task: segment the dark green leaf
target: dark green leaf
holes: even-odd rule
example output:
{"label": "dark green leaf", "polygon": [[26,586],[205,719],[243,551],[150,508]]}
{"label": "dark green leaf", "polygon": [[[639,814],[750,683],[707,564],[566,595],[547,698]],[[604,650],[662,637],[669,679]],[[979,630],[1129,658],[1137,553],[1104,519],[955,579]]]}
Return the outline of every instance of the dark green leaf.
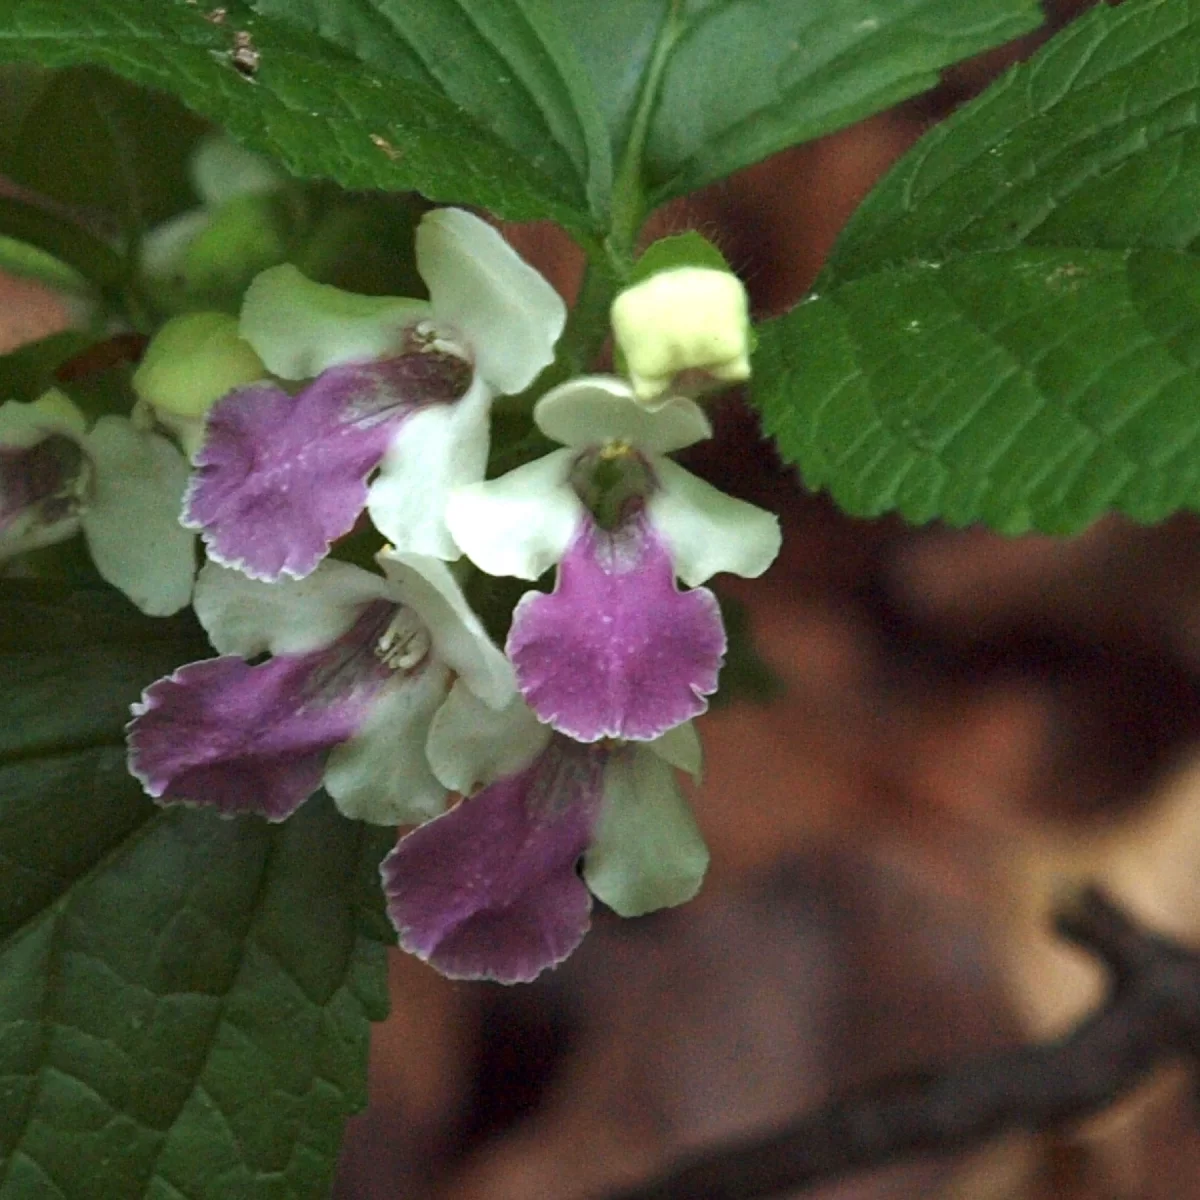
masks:
{"label": "dark green leaf", "polygon": [[761,328],[754,394],[784,453],[853,513],[874,514],[895,508],[912,520],[985,521],[1004,531],[1075,531],[1111,507],[1147,522],[1200,503],[1200,338],[1200,208],[1200,121],[1195,63],[1200,60],[1200,15],[1187,0],[1132,0],[1116,9],[1099,8],[1062,33],[1041,52],[919,143],[870,197],[848,227],[809,302]]}
{"label": "dark green leaf", "polygon": [[59,601],[43,589],[9,582],[0,591],[0,673],[4,710],[0,728],[0,1195],[67,1200],[316,1198],[326,1195],[346,1112],[363,1105],[368,1021],[385,1011],[383,948],[366,935],[368,891],[381,850],[381,832],[341,819],[321,797],[280,827],[181,809],[162,810],[147,800],[125,770],[121,731],[129,703],[152,678],[205,651],[190,623],[143,619],[111,592],[85,592]]}
{"label": "dark green leaf", "polygon": [[603,209],[609,182],[608,151],[600,115],[567,40],[559,34],[552,6],[539,0],[343,0],[339,3],[229,2],[222,18],[184,0],[148,5],[142,0],[80,0],[67,6],[47,0],[0,0],[0,57],[57,65],[93,61],[147,86],[170,91],[245,143],[280,161],[297,177],[328,177],[347,187],[421,191],[433,199],[481,204],[514,219],[550,217],[573,229],[593,230],[597,223],[586,214]]}
{"label": "dark green leaf", "polygon": [[37,341],[26,343],[11,353],[0,356],[0,402],[7,400],[32,401],[58,382],[53,375],[59,367],[94,343],[94,337],[80,331],[65,331]]}
{"label": "dark green leaf", "polygon": [[136,232],[194,204],[185,164],[192,145],[204,125],[167,95],[147,92],[96,68],[85,67],[44,75],[19,124],[5,134],[0,160],[0,173],[33,192],[110,224],[112,232]]}
{"label": "dark green leaf", "polygon": [[1004,532],[1070,532],[1112,507],[1146,522],[1200,503],[1200,410],[1200,261],[1163,251],[1061,251],[1030,249],[958,256],[949,262],[882,271],[809,302],[764,330],[756,366],[767,428],[802,467],[807,484],[827,488],[849,512],[871,516],[894,508],[915,522],[938,517],[957,525],[981,520]]}
{"label": "dark green leaf", "polygon": [[653,204],[706,185],[790,145],[820,137],[936,84],[939,69],[1028,32],[1043,20],[1036,0],[741,0],[630,0],[598,5],[590,0],[559,0],[590,73],[620,154],[629,135],[642,81],[657,53],[666,53],[660,91],[653,108],[645,151],[645,183]]}
{"label": "dark green leaf", "polygon": [[121,257],[103,237],[87,228],[64,212],[20,198],[0,196],[0,234],[38,247],[51,254],[100,287],[117,286],[126,274],[126,266]]}

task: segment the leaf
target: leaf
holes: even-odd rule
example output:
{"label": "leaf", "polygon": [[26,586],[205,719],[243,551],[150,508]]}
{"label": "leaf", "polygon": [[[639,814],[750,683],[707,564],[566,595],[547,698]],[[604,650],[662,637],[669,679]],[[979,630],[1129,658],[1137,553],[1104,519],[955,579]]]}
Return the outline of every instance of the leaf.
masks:
{"label": "leaf", "polygon": [[[186,0],[165,0],[151,7],[140,0],[82,0],[67,6],[47,0],[0,0],[0,57],[56,65],[93,61],[146,86],[167,90],[253,148],[279,160],[298,177],[328,177],[345,187],[421,191],[432,199],[480,204],[512,219],[552,218],[574,230],[592,231],[606,199],[610,173],[601,117],[548,0],[347,0],[335,3],[230,0],[221,19]],[[242,71],[234,64],[240,46]]]}
{"label": "leaf", "polygon": [[786,147],[825,135],[935,85],[941,68],[1027,33],[1043,19],[1036,0],[769,0],[636,0],[597,5],[590,0],[560,0],[560,8],[589,70],[620,155],[630,135],[639,89],[657,54],[665,54],[660,90],[653,108],[645,150],[645,184],[653,205],[695,190]]}
{"label": "leaf", "polygon": [[142,618],[112,593],[95,591],[57,600],[43,588],[6,581],[0,594],[0,656],[4,717],[0,725],[0,1195],[68,1200],[316,1198],[326,1194],[346,1113],[364,1103],[368,1020],[385,1012],[384,950],[367,935],[367,887],[382,850],[379,831],[339,818],[325,799],[311,801],[282,827],[154,806],[125,771],[122,731],[129,701],[155,676],[205,651],[192,624]]}
{"label": "leaf", "polygon": [[95,67],[82,67],[39,77],[20,121],[6,134],[0,156],[0,173],[38,195],[109,224],[117,231],[134,232],[159,222],[195,203],[187,173],[187,158],[204,125],[170,98],[132,86]]}
{"label": "leaf", "polygon": [[1098,7],[973,103],[927,135],[876,189],[848,226],[808,302],[761,328],[754,397],[785,455],[852,513],[867,516],[895,509],[912,520],[983,521],[1004,532],[1077,530],[1110,508],[1148,522],[1200,503],[1200,407],[1200,260],[1194,251],[1200,234],[1200,119],[1195,64],[1200,58],[1200,15],[1187,0],[1133,0],[1117,8]]}

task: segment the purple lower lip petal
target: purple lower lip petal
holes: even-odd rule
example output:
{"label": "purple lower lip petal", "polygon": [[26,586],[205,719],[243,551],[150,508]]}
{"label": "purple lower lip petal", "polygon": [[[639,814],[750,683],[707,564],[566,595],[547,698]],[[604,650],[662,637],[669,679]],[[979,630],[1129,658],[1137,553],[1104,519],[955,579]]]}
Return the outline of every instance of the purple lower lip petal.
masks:
{"label": "purple lower lip petal", "polygon": [[210,806],[224,815],[255,813],[277,822],[287,817],[320,786],[327,753],[359,729],[372,699],[391,674],[372,654],[372,638],[392,610],[390,604],[371,604],[352,631],[329,647],[306,655],[278,656],[254,667],[233,655],[188,664],[146,690],[128,730],[130,768],[150,795],[164,803],[181,802]]}
{"label": "purple lower lip petal", "polygon": [[256,578],[305,577],[319,564],[334,540],[349,532],[367,502],[367,482],[407,418],[422,405],[453,402],[466,389],[471,369],[462,359],[441,353],[412,353],[375,363],[331,368],[294,396],[269,382],[236,389],[218,402],[208,415],[203,446],[195,458],[197,468],[185,503],[184,524],[202,530],[211,558]]}
{"label": "purple lower lip petal", "polygon": [[589,520],[580,530],[560,564],[553,593],[528,592],[515,609],[506,649],[514,665],[521,691],[539,718],[569,736],[588,743],[604,737],[647,741],[706,710],[705,696],[715,691],[726,644],[719,608],[713,595],[706,587],[680,592],[667,548],[642,516],[619,531],[607,533]]}
{"label": "purple lower lip petal", "polygon": [[212,558],[257,578],[273,580],[285,574],[301,578],[315,569],[334,540],[351,530],[367,499],[367,476],[377,466],[407,409],[365,424],[348,418],[348,410],[362,383],[354,369],[333,369],[294,397],[269,383],[234,390],[211,410],[184,512],[185,524],[202,530]]}
{"label": "purple lower lip petal", "polygon": [[488,978],[508,983],[529,981],[567,956],[578,945],[588,928],[591,900],[575,866],[589,843],[598,816],[605,751],[598,747],[581,747],[559,738],[526,770],[500,780],[403,838],[381,866],[389,913],[403,947],[453,978]]}

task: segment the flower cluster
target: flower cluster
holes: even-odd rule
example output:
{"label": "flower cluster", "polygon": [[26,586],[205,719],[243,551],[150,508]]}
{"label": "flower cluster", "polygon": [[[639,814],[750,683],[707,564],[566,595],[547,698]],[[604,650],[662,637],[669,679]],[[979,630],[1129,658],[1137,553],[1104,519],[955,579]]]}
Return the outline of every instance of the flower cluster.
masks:
{"label": "flower cluster", "polygon": [[[613,328],[628,377],[585,375],[550,389],[531,406],[537,430],[560,448],[494,478],[487,478],[494,398],[525,393],[553,359],[567,313],[557,293],[489,225],[460,209],[436,209],[417,228],[416,257],[428,300],[357,296],[309,280],[290,264],[267,267],[250,283],[238,318],[193,313],[167,323],[136,376],[136,421],[105,417],[90,431],[56,400],[0,407],[0,546],[41,543],[83,527],[99,569],[151,613],[174,611],[190,600],[218,656],[184,665],[145,690],[128,730],[130,769],[154,799],[283,820],[321,786],[347,816],[386,825],[415,825],[381,865],[389,913],[403,945],[449,975],[527,981],[571,952],[586,931],[592,895],[626,916],[681,902],[696,894],[709,858],[676,776],[700,773],[700,745],[692,723],[715,688],[727,645],[717,600],[703,584],[718,571],[760,575],[780,546],[776,518],[703,483],[668,456],[712,433],[703,409],[690,396],[697,378],[743,379],[749,370],[744,293],[728,273],[688,267],[686,279],[652,276],[617,300]],[[154,479],[163,491],[145,510],[168,515],[140,569],[119,563],[109,533],[115,504]],[[463,591],[488,575],[538,581],[515,605],[503,647],[494,643]],[[341,538],[373,529],[382,543],[371,570],[330,554]],[[208,555],[192,587],[195,533]]]}

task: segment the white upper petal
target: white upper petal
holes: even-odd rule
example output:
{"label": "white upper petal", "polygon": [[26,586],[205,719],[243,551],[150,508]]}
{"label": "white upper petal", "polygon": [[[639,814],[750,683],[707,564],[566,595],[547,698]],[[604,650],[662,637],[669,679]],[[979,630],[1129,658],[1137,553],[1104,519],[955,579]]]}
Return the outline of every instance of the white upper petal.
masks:
{"label": "white upper petal", "polygon": [[623,380],[610,376],[583,376],[571,380],[549,391],[534,407],[534,419],[539,428],[550,438],[570,447],[584,447],[622,440],[649,454],[669,453],[712,436],[712,428],[702,409],[693,401],[679,396],[651,411],[637,402],[631,389]]}
{"label": "white upper petal", "polygon": [[679,725],[673,727],[652,741],[644,743],[646,747],[672,766],[687,772],[698,781],[702,773],[703,759],[702,746],[693,721],[687,721]]}
{"label": "white upper petal", "polygon": [[365,606],[374,600],[391,599],[388,580],[350,564],[326,558],[312,574],[300,580],[287,578],[271,583],[250,579],[239,571],[210,562],[201,569],[196,585],[194,603],[196,614],[218,652],[250,658],[267,651],[274,654],[301,654],[325,647],[349,630]]}
{"label": "white upper petal", "polygon": [[392,598],[413,610],[428,629],[436,658],[450,667],[484,703],[494,708],[503,707],[516,693],[515,678],[510,664],[493,642],[468,604],[454,576],[441,560],[416,554],[385,551],[377,556],[388,577]]}
{"label": "white upper petal", "polygon": [[558,450],[492,480],[456,489],[449,495],[444,519],[459,548],[480,568],[491,575],[535,579],[559,561],[583,520],[585,509],[568,481],[575,454],[573,450]]}
{"label": "white upper petal", "polygon": [[416,261],[419,272],[428,287],[436,323],[453,328],[471,347],[478,372],[500,394],[521,392],[553,360],[555,344],[565,324],[567,306],[545,278],[521,258],[494,228],[462,209],[441,208],[424,215],[416,232]]}
{"label": "white upper petal", "polygon": [[669,460],[661,458],[653,463],[660,487],[649,499],[647,509],[652,525],[669,545],[677,574],[689,587],[699,585],[716,573],[724,571],[751,578],[762,574],[776,558],[782,542],[778,519],[774,515],[747,502],[730,497]]}
{"label": "white upper petal", "polygon": [[430,316],[430,304],[417,300],[359,295],[309,280],[291,263],[269,268],[256,276],[244,296],[239,325],[240,334],[253,348],[269,371],[280,378],[294,380],[313,378],[330,367],[346,363],[373,361],[399,352],[405,329]]}
{"label": "white upper petal", "polygon": [[375,699],[365,722],[353,737],[330,751],[323,782],[341,812],[348,817],[382,825],[418,823],[438,815],[444,810],[447,789],[433,776],[425,749],[432,717],[445,698],[450,673],[439,663],[430,663],[415,675],[396,679]]}
{"label": "white upper petal", "polygon": [[430,405],[407,418],[398,430],[369,489],[367,508],[374,525],[397,550],[452,560],[461,554],[445,523],[445,511],[450,490],[482,479],[485,473],[489,444],[491,391],[478,376],[469,391],[455,403]]}
{"label": "white upper petal", "polygon": [[615,752],[605,769],[604,802],[596,833],[584,859],[583,874],[591,892],[622,916],[634,916],[689,900],[698,892],[709,862],[708,851],[687,802],[680,792],[672,766],[643,744]]}
{"label": "white upper petal", "polygon": [[8,401],[0,405],[0,445],[27,448],[54,434],[62,434],[83,445],[86,419],[78,408],[61,392],[51,391],[33,402]]}
{"label": "white upper petal", "polygon": [[488,708],[460,680],[454,684],[447,699],[432,719],[427,746],[428,761],[438,779],[450,789],[467,795],[501,777],[520,771],[544,750],[551,736],[550,728],[539,722],[522,697],[518,694],[502,709]]}
{"label": "white upper petal", "polygon": [[126,417],[102,416],[83,443],[94,464],[91,498],[81,517],[91,556],[99,573],[149,615],[164,616],[177,612],[190,602],[196,567],[195,534],[179,525],[179,516],[189,473],[188,461],[166,438],[136,429]]}

